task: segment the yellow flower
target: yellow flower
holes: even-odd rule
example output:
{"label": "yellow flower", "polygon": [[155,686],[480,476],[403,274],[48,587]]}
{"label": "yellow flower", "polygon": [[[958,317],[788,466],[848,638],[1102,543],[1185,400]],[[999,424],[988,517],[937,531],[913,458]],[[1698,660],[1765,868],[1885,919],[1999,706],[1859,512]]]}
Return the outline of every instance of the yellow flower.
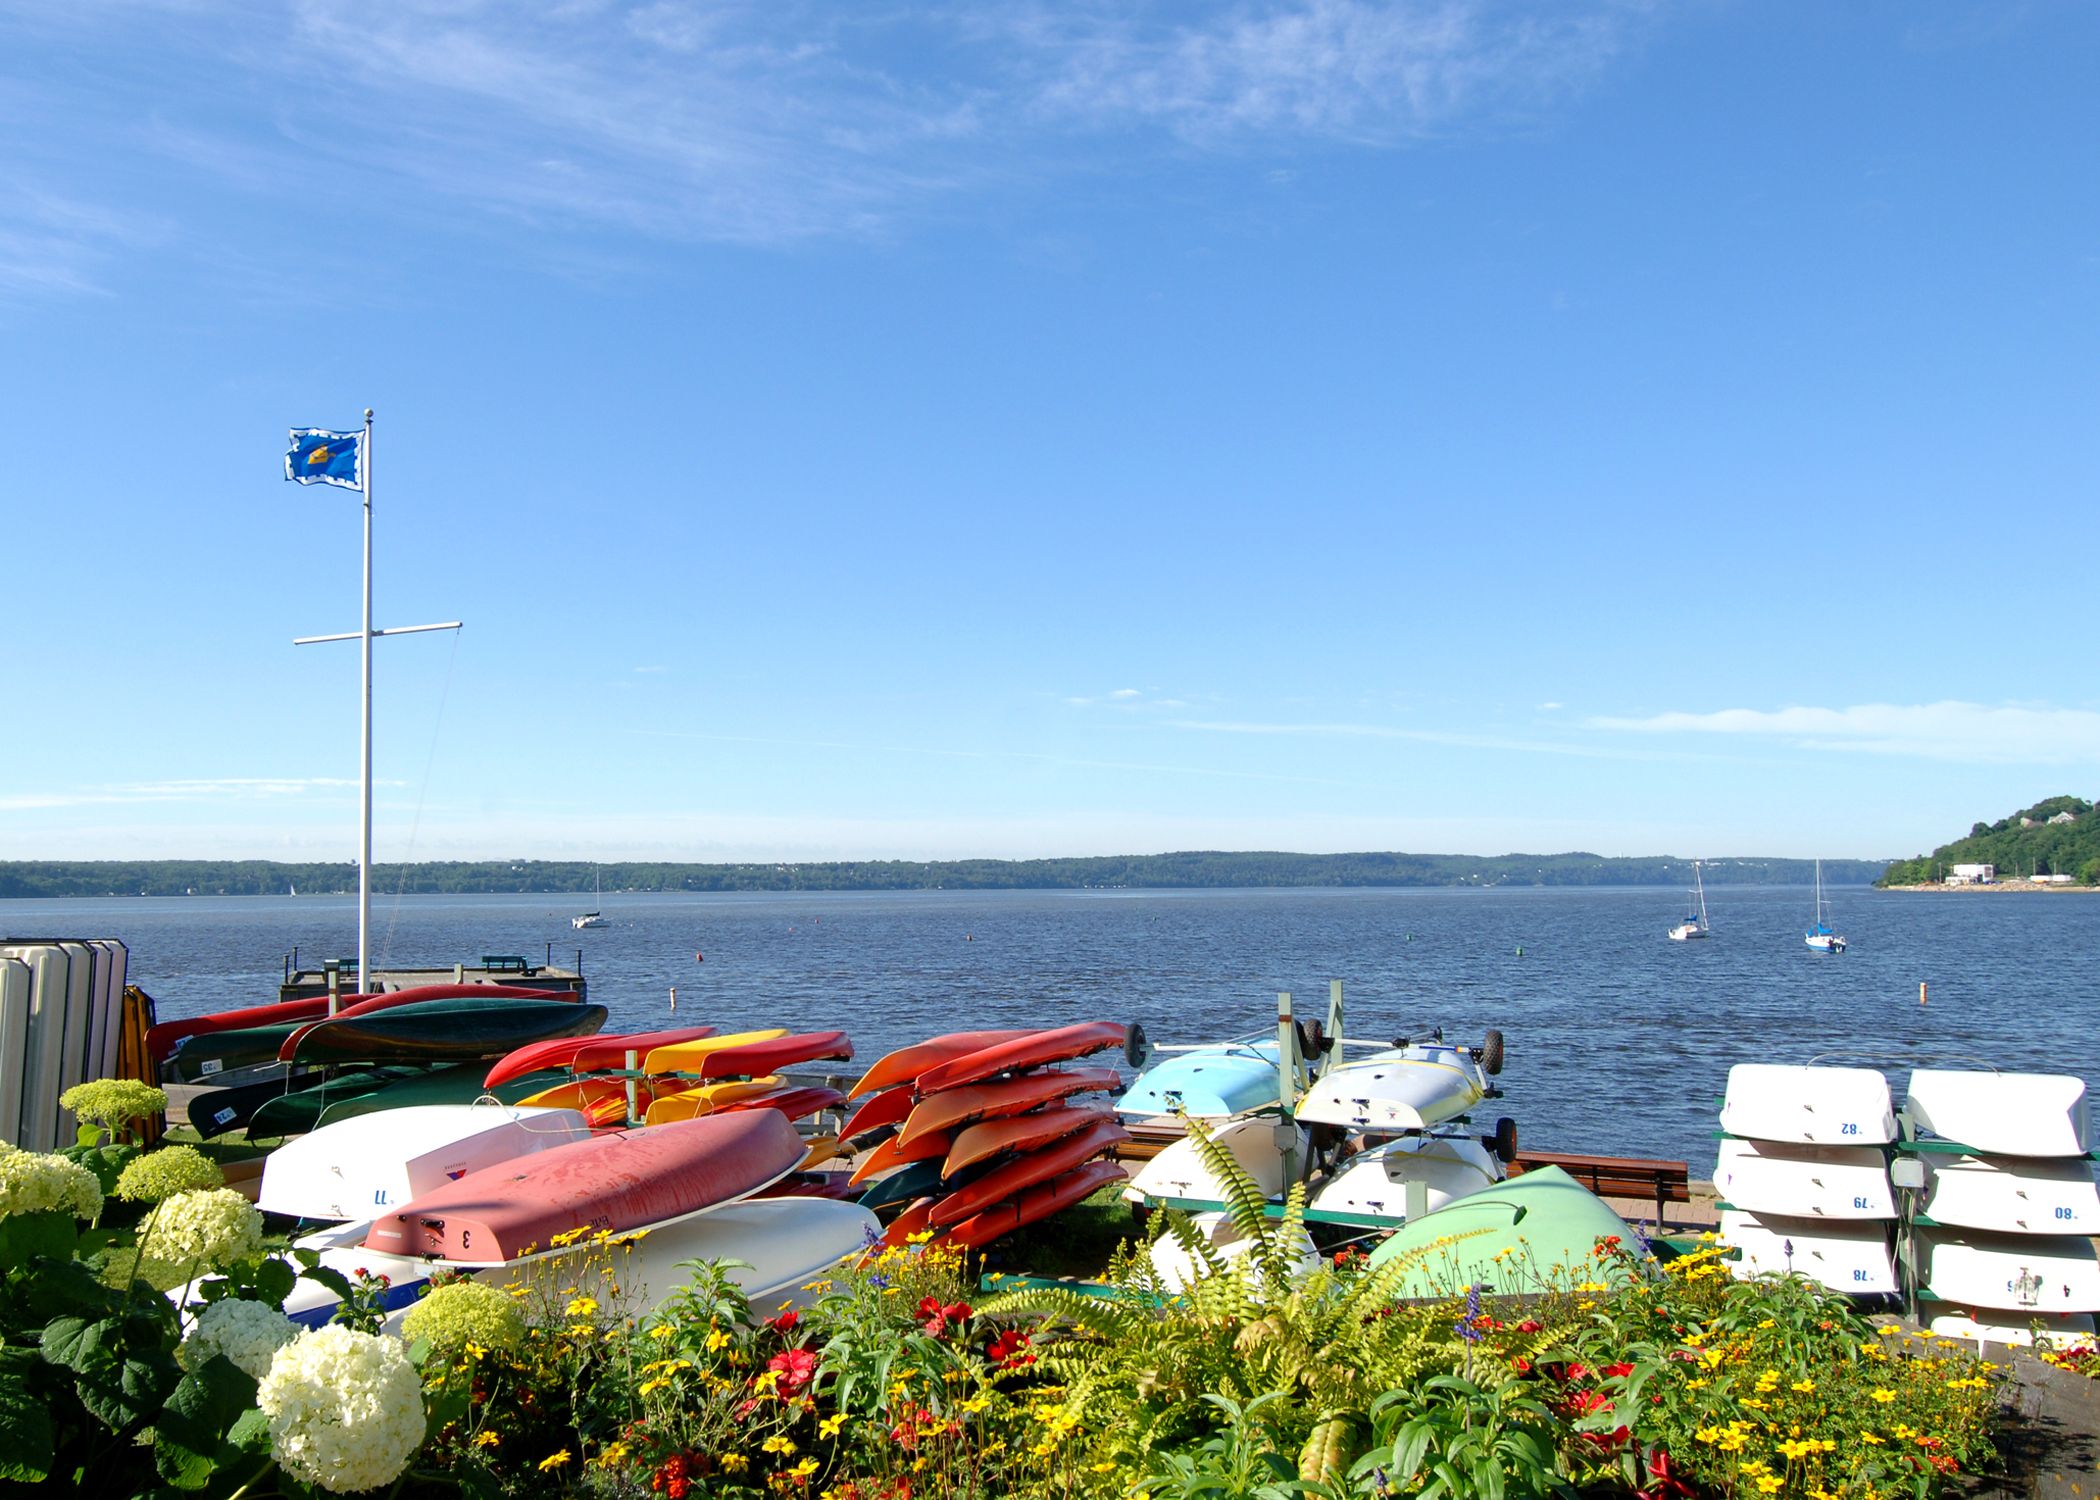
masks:
{"label": "yellow flower", "polygon": [[962,1400],[959,1404],[960,1409],[968,1413],[979,1413],[987,1409],[992,1402],[988,1395],[980,1394]]}
{"label": "yellow flower", "polygon": [[659,1324],[649,1330],[649,1337],[660,1340],[667,1340],[675,1337],[675,1330],[672,1326],[665,1324]]}
{"label": "yellow flower", "polygon": [[1888,1388],[1876,1388],[1870,1392],[1871,1398],[1877,1402],[1884,1404],[1892,1403],[1896,1398],[1894,1391]]}
{"label": "yellow flower", "polygon": [[589,1317],[598,1311],[599,1305],[595,1298],[586,1295],[571,1299],[566,1306],[566,1315],[572,1317]]}
{"label": "yellow flower", "polygon": [[732,1453],[722,1455],[720,1462],[725,1473],[738,1473],[748,1467],[750,1461],[744,1455]]}
{"label": "yellow flower", "polygon": [[826,1439],[834,1438],[847,1419],[845,1413],[837,1413],[820,1420],[817,1427],[819,1436]]}
{"label": "yellow flower", "polygon": [[555,1234],[550,1237],[550,1246],[557,1248],[567,1247],[586,1237],[591,1232],[588,1226],[584,1226]]}
{"label": "yellow flower", "polygon": [[1871,1446],[1880,1446],[1885,1441],[1874,1432],[1862,1430],[1859,1435],[1862,1441]]}
{"label": "yellow flower", "polygon": [[1815,1382],[1811,1379],[1806,1378],[1792,1383],[1791,1388],[1794,1392],[1807,1393],[1813,1392],[1816,1388]]}
{"label": "yellow flower", "polygon": [[572,1456],[567,1448],[563,1448],[539,1463],[538,1467],[540,1471],[545,1472],[559,1468],[570,1462]]}
{"label": "yellow flower", "polygon": [[718,1328],[710,1331],[705,1340],[705,1347],[708,1352],[716,1352],[730,1344],[732,1340],[730,1335]]}
{"label": "yellow flower", "polygon": [[1758,1477],[1755,1482],[1757,1489],[1762,1493],[1773,1493],[1782,1488],[1783,1480],[1776,1476],[1764,1475]]}
{"label": "yellow flower", "polygon": [[763,1451],[780,1454],[784,1456],[792,1454],[796,1451],[796,1445],[792,1440],[781,1434],[775,1434],[765,1439],[761,1446]]}
{"label": "yellow flower", "polygon": [[502,1439],[494,1430],[484,1429],[473,1438],[472,1445],[477,1448],[490,1448],[498,1445]]}
{"label": "yellow flower", "polygon": [[599,1468],[610,1468],[615,1467],[625,1460],[630,1452],[629,1445],[623,1441],[616,1440],[604,1447],[593,1462]]}
{"label": "yellow flower", "polygon": [[815,1472],[819,1466],[815,1459],[806,1457],[799,1461],[788,1471],[791,1476],[800,1479],[806,1479]]}

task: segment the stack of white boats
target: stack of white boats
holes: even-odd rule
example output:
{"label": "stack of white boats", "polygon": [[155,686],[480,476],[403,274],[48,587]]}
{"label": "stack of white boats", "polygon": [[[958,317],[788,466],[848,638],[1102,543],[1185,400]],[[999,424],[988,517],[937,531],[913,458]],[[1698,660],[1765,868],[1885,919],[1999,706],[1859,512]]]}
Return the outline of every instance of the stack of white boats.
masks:
{"label": "stack of white boats", "polygon": [[1936,1333],[2025,1343],[2037,1328],[2049,1336],[2091,1333],[2100,1303],[2100,1272],[2090,1236],[2100,1232],[2100,1193],[2093,1182],[2085,1084],[2070,1076],[1942,1069],[1915,1069],[1899,1112],[1884,1074],[1868,1068],[1744,1064],[1730,1070],[1714,1184],[1723,1202],[1721,1237],[1740,1251],[1737,1275],[1790,1270],[1858,1296],[1909,1291]]}
{"label": "stack of white boats", "polygon": [[[293,1241],[345,1276],[361,1271],[389,1278],[382,1299],[396,1325],[434,1273],[455,1270],[500,1284],[559,1280],[566,1286],[593,1272],[618,1285],[621,1311],[642,1316],[689,1280],[679,1262],[718,1259],[760,1306],[801,1300],[803,1285],[880,1233],[875,1215],[856,1204],[809,1196],[763,1196],[784,1189],[805,1155],[805,1144],[785,1115],[769,1109],[724,1114],[631,1132],[593,1131],[580,1111],[484,1103],[399,1108],[333,1122],[277,1149],[267,1160],[257,1206],[269,1212],[328,1226]],[[556,1233],[579,1224],[621,1236],[646,1231],[614,1252],[590,1243],[557,1247],[520,1205],[535,1207]],[[337,1298],[317,1281],[303,1279],[286,1305],[287,1314],[315,1325],[329,1320]],[[652,1150],[621,1152],[622,1142],[646,1143]]]}
{"label": "stack of white boats", "polygon": [[[1279,1032],[1177,1051],[1143,1073],[1115,1106],[1126,1118],[1197,1120],[1272,1200],[1301,1178],[1309,1182],[1307,1221],[1389,1229],[1501,1182],[1516,1147],[1514,1123],[1506,1119],[1484,1140],[1467,1132],[1467,1113],[1494,1094],[1488,1079],[1501,1068],[1502,1044],[1497,1032],[1479,1049],[1446,1043],[1439,1033],[1385,1044],[1348,1041],[1291,1026],[1287,1003]],[[1228,1215],[1220,1210],[1227,1188],[1207,1166],[1193,1138],[1168,1144],[1138,1171],[1123,1194],[1134,1205],[1183,1207],[1220,1257],[1229,1260],[1242,1250]],[[1195,1267],[1172,1239],[1161,1239],[1153,1250],[1154,1267],[1170,1288],[1194,1279]],[[1330,1010],[1330,1024],[1339,1029],[1339,997]],[[1364,1049],[1364,1055],[1348,1059],[1343,1048]]]}

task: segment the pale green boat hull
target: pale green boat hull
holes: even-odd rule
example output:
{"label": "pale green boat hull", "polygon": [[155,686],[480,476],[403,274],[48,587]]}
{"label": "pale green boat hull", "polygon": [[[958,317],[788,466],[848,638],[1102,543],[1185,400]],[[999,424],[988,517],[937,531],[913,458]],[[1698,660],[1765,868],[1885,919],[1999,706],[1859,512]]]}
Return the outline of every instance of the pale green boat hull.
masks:
{"label": "pale green boat hull", "polygon": [[1370,1255],[1373,1268],[1421,1252],[1396,1289],[1400,1298],[1458,1296],[1477,1283],[1489,1294],[1514,1295],[1617,1279],[1625,1273],[1595,1255],[1598,1240],[1615,1234],[1630,1245],[1633,1232],[1615,1211],[1559,1167],[1542,1167],[1463,1198],[1401,1227]]}

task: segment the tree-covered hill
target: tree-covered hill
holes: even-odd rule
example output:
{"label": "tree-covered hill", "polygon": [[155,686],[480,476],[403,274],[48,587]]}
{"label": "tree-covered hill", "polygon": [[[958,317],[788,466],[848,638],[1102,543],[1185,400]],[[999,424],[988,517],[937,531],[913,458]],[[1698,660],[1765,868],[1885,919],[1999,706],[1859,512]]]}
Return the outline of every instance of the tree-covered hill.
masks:
{"label": "tree-covered hill", "polygon": [[[2068,795],[2050,797],[1994,823],[1974,823],[1968,836],[1937,848],[1931,854],[1891,863],[1881,879],[1884,885],[1909,885],[1940,880],[1952,864],[1969,863],[1995,865],[2000,878],[2025,877],[2035,873],[2071,875],[2085,885],[2100,885],[2100,820],[2091,801]],[[2069,813],[2071,821],[2051,821]]]}
{"label": "tree-covered hill", "polygon": [[[1584,852],[1490,857],[1391,853],[1324,854],[1194,851],[1171,854],[1028,860],[879,861],[713,864],[509,860],[375,865],[373,889],[390,894],[555,893],[588,898],[593,891],[827,891],[832,890],[1473,886],[1585,886],[1690,885],[1691,862],[1675,857],[1607,858]],[[353,864],[167,860],[163,861],[0,861],[0,898],[127,896],[316,895],[356,890]],[[1740,858],[1705,861],[1704,878],[1708,885],[1807,884],[1812,866],[1803,860]],[[1866,884],[1882,873],[1881,861],[1825,860],[1825,881]]]}

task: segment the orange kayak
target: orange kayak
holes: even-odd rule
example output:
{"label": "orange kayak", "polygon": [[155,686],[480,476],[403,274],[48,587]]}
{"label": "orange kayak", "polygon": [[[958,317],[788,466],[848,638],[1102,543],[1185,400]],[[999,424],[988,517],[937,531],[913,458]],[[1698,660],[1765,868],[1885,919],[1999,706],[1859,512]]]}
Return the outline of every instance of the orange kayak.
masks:
{"label": "orange kayak", "polygon": [[851,1180],[856,1186],[894,1167],[918,1161],[936,1160],[944,1156],[950,1148],[950,1138],[944,1133],[934,1133],[906,1143],[900,1135],[886,1139],[864,1154],[856,1164]]}
{"label": "orange kayak", "polygon": [[843,1139],[850,1139],[886,1126],[901,1124],[910,1114],[914,1104],[913,1089],[907,1084],[887,1089],[865,1100],[846,1121],[840,1133]]}
{"label": "orange kayak", "polygon": [[1047,1069],[993,1082],[963,1086],[920,1100],[905,1120],[901,1134],[907,1141],[937,1131],[949,1131],[979,1120],[1012,1115],[1077,1093],[1116,1090],[1121,1086],[1120,1074],[1109,1068]]}
{"label": "orange kayak", "polygon": [[676,1092],[660,1092],[646,1112],[645,1121],[652,1126],[690,1119],[711,1114],[721,1105],[764,1095],[779,1087],[783,1080],[777,1076],[767,1078],[718,1082]]}
{"label": "orange kayak", "polygon": [[917,1082],[922,1096],[983,1081],[998,1075],[1079,1058],[1108,1048],[1124,1046],[1128,1038],[1127,1026],[1110,1022],[1091,1022],[1036,1032],[998,1043],[922,1071]]}
{"label": "orange kayak", "polygon": [[1051,1215],[1086,1198],[1105,1185],[1125,1179],[1124,1168],[1112,1162],[1094,1161],[1062,1176],[1036,1184],[948,1229],[940,1241],[973,1250],[980,1249],[1017,1229]]}
{"label": "orange kayak", "polygon": [[929,1222],[941,1228],[960,1223],[995,1204],[1059,1176],[1130,1139],[1129,1133],[1117,1122],[1104,1118],[1089,1128],[1007,1162],[942,1199],[931,1209]]}
{"label": "orange kayak", "polygon": [[[589,1077],[551,1086],[518,1101],[520,1106],[580,1109],[593,1127],[625,1123],[628,1117],[627,1079]],[[671,1092],[651,1080],[635,1080],[635,1108],[645,1112],[661,1094]]]}
{"label": "orange kayak", "polygon": [[819,1086],[807,1086],[785,1089],[772,1093],[716,1104],[712,1113],[728,1113],[740,1110],[766,1108],[777,1110],[793,1120],[834,1108],[844,1101],[844,1095],[835,1089]]}
{"label": "orange kayak", "polygon": [[797,1170],[807,1170],[836,1158],[839,1153],[839,1141],[835,1135],[822,1134],[805,1138],[806,1152]]}
{"label": "orange kayak", "polygon": [[847,1093],[853,1097],[902,1084],[914,1084],[924,1070],[995,1045],[1036,1034],[1027,1030],[995,1030],[949,1034],[889,1053],[877,1061]]}
{"label": "orange kayak", "polygon": [[981,1121],[955,1133],[943,1167],[943,1178],[952,1178],[965,1168],[1005,1152],[1030,1152],[1114,1117],[1108,1108],[1068,1106],[1028,1111],[1024,1113]]}

